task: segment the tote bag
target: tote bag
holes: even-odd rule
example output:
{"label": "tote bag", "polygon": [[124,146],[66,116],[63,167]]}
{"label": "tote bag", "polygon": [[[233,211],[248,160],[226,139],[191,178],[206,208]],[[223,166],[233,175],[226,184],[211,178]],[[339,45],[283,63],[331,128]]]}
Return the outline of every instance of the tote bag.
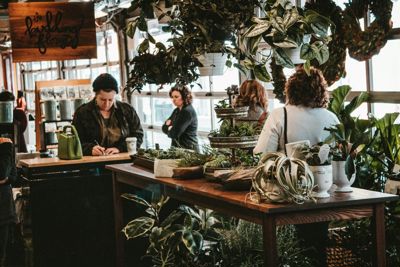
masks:
{"label": "tote bag", "polygon": [[82,149],[79,137],[77,132],[74,126],[70,125],[71,126],[64,126],[63,131],[59,133],[58,134],[58,157],[61,159],[71,160],[74,159],[81,159],[82,157]]}

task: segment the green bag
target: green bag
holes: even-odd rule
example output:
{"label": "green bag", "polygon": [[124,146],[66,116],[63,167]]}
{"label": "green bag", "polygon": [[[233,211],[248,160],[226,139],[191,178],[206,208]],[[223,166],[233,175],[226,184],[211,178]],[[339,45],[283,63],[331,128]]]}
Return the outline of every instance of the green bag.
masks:
{"label": "green bag", "polygon": [[[68,125],[70,126],[64,126],[63,131],[58,133],[58,157],[61,159],[71,160],[74,159],[81,159],[82,157],[82,149],[79,137],[77,132],[74,126],[72,125]],[[70,131],[67,130],[70,129]]]}

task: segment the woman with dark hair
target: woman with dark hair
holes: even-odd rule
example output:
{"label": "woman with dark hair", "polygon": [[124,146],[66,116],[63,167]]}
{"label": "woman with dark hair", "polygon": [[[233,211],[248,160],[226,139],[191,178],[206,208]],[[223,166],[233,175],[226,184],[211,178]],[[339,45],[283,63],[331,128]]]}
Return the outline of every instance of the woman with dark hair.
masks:
{"label": "woman with dark hair", "polygon": [[86,104],[80,106],[75,112],[72,124],[76,127],[82,146],[83,154],[97,156],[114,154],[127,151],[127,147],[125,139],[128,137],[137,137],[137,149],[142,144],[143,136],[143,130],[141,126],[140,120],[134,108],[127,103],[121,102],[115,99],[116,94],[118,94],[118,85],[116,80],[110,74],[104,73],[98,76],[94,81],[92,85],[95,96],[93,100]]}
{"label": "woman with dark hair", "polygon": [[180,85],[176,85],[170,90],[169,95],[173,103],[176,107],[170,117],[167,119],[162,127],[162,131],[169,136],[172,140],[171,146],[186,148],[191,149],[198,151],[197,128],[198,124],[197,115],[192,105],[191,104],[193,99],[192,95],[190,91],[186,86]]}
{"label": "woman with dark hair", "polygon": [[[326,109],[329,99],[327,88],[327,84],[320,70],[311,67],[309,76],[303,68],[299,68],[288,80],[285,87],[286,97],[286,103],[285,107],[273,110],[265,123],[257,144],[253,153],[264,153],[276,151],[285,151],[285,143],[289,143],[304,140],[309,140],[311,145],[324,141],[328,137],[329,132],[324,130],[325,127],[329,127],[339,123],[336,115]],[[286,130],[285,128],[285,116],[286,117]],[[284,133],[286,131],[286,139]]]}
{"label": "woman with dark hair", "polygon": [[239,89],[239,94],[235,100],[234,106],[237,107],[249,106],[248,116],[243,118],[238,118],[236,121],[252,122],[261,125],[263,125],[267,115],[268,102],[266,93],[264,88],[261,83],[255,80],[245,80],[241,85]]}
{"label": "woman with dark hair", "polygon": [[[288,80],[285,87],[286,97],[286,103],[285,107],[273,110],[265,123],[257,144],[253,153],[264,153],[285,150],[285,144],[298,141],[309,140],[311,145],[324,141],[328,137],[329,132],[324,130],[325,127],[329,127],[339,123],[336,115],[326,109],[329,101],[326,82],[321,71],[315,68],[311,67],[309,75],[304,69],[300,67],[296,71]],[[301,242],[302,247],[316,249],[305,251],[306,255],[317,262],[316,266],[326,266],[326,250],[328,231],[328,222],[318,223],[296,225],[298,236]]]}
{"label": "woman with dark hair", "polygon": [[27,103],[26,105],[26,100],[25,100],[23,91],[19,90],[17,93],[17,98],[16,102],[17,104],[16,108],[21,110],[26,111]]}

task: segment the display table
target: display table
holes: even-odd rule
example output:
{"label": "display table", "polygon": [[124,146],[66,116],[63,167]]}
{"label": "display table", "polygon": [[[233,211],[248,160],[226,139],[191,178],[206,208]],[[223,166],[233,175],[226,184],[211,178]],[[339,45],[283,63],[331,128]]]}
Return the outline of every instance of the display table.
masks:
{"label": "display table", "polygon": [[114,267],[115,257],[115,243],[112,198],[112,185],[111,172],[105,169],[106,164],[130,162],[130,156],[126,153],[107,156],[86,156],[79,160],[61,160],[57,158],[44,158],[26,159],[20,161],[24,176],[27,180],[30,188],[30,196],[29,201],[31,213],[34,263],[34,267],[86,267],[90,266],[103,267]]}
{"label": "display table", "polygon": [[257,204],[245,198],[248,192],[227,191],[223,189],[221,185],[207,182],[203,179],[185,180],[179,180],[171,178],[155,178],[153,174],[147,170],[127,164],[119,164],[105,167],[113,172],[114,207],[115,219],[116,247],[116,267],[124,267],[124,242],[125,238],[120,230],[124,227],[121,194],[121,185],[128,185],[138,188],[160,192],[178,200],[183,201],[262,225],[264,240],[264,258],[265,266],[278,266],[277,255],[276,226],[290,224],[303,224],[317,222],[338,220],[357,219],[370,216],[372,220],[372,232],[374,236],[374,265],[379,267],[386,266],[385,255],[385,240],[384,207],[385,202],[397,200],[399,196],[355,188],[352,193],[333,193],[330,198],[320,199],[316,203],[312,202],[303,204]]}

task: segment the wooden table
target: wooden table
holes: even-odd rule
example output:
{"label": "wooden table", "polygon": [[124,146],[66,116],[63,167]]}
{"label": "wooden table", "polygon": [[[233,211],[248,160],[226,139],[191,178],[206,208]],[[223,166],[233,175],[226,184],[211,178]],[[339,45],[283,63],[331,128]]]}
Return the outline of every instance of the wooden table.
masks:
{"label": "wooden table", "polygon": [[20,161],[24,175],[27,179],[30,189],[30,195],[29,200],[32,224],[33,251],[34,265],[40,267],[85,267],[89,266],[104,267],[114,267],[115,257],[115,244],[113,212],[112,179],[111,172],[105,169],[106,164],[130,162],[130,156],[126,153],[105,156],[86,156],[78,160],[63,160],[56,158],[45,158],[25,159]]}
{"label": "wooden table", "polygon": [[103,169],[105,165],[112,164],[122,163],[131,161],[128,153],[121,153],[112,155],[104,156],[85,156],[81,159],[73,160],[64,160],[57,158],[40,158],[28,159],[20,160],[20,164],[26,176],[26,178],[31,179],[36,175],[38,175],[57,172],[61,172],[77,170],[82,170],[101,167]]}
{"label": "wooden table", "polygon": [[386,266],[385,251],[384,205],[386,201],[397,200],[399,196],[355,188],[352,193],[333,193],[330,198],[320,199],[316,203],[312,202],[303,204],[256,204],[246,198],[247,192],[226,191],[218,184],[207,182],[203,179],[187,180],[180,180],[169,178],[157,178],[149,171],[131,164],[119,164],[105,167],[113,172],[114,207],[117,254],[116,253],[117,267],[124,267],[124,242],[125,238],[121,232],[123,226],[123,216],[121,196],[121,185],[124,184],[143,189],[150,188],[161,192],[173,198],[233,216],[262,225],[264,240],[264,258],[265,266],[277,266],[276,226],[290,224],[303,224],[317,222],[338,220],[355,219],[366,217],[372,217],[372,230],[374,234],[374,265],[378,267]]}

